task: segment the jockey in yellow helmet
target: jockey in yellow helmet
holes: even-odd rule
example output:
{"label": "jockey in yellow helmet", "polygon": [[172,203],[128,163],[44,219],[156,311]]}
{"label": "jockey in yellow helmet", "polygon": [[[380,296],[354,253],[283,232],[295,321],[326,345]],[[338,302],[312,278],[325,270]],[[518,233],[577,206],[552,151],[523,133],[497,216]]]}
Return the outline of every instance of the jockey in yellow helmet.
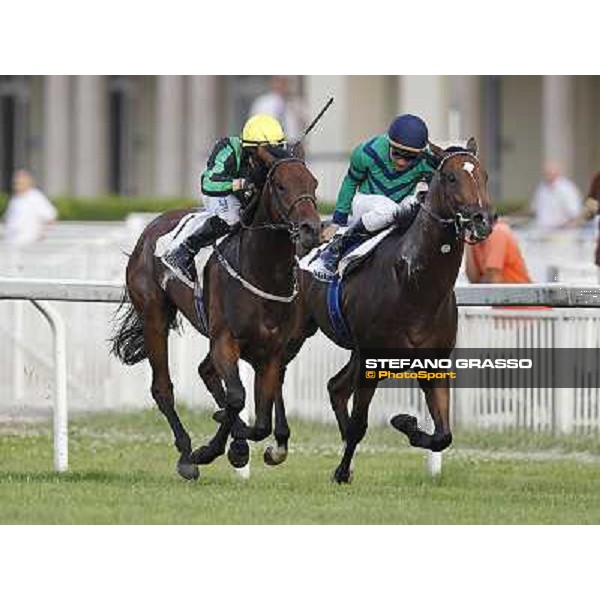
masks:
{"label": "jockey in yellow helmet", "polygon": [[162,262],[168,267],[181,279],[190,283],[194,280],[194,258],[200,249],[207,246],[231,231],[232,226],[240,221],[240,209],[247,200],[252,188],[249,179],[252,167],[251,163],[258,147],[262,145],[275,146],[286,146],[286,138],[280,123],[270,115],[258,114],[248,119],[242,130],[241,135],[222,138],[217,141],[209,157],[206,168],[201,177],[201,190],[204,197],[204,205],[212,215],[195,231],[182,241],[169,248],[162,258]]}

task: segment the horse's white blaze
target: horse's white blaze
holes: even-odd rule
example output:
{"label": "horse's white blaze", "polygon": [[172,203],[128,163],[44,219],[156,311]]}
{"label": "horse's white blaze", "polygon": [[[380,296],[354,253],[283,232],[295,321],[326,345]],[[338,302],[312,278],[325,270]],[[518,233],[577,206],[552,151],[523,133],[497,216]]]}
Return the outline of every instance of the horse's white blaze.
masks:
{"label": "horse's white blaze", "polygon": [[477,184],[477,182],[473,174],[474,167],[473,163],[467,162],[466,161],[463,165],[463,169],[467,172],[473,181],[475,186],[475,188],[477,195],[478,203],[480,207],[483,207]]}

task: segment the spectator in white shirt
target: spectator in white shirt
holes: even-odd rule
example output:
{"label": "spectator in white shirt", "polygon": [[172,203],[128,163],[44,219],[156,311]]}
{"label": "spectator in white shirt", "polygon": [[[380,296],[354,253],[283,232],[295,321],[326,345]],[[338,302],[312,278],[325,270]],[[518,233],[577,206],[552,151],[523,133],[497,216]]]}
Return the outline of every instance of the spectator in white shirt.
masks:
{"label": "spectator in white shirt", "polygon": [[35,182],[30,172],[24,169],[18,169],[13,175],[13,195],[10,200],[5,214],[6,238],[10,243],[17,245],[27,245],[42,239],[46,226],[51,222],[56,220],[57,214],[56,208],[44,194],[35,187]]}
{"label": "spectator in white shirt", "polygon": [[561,174],[559,166],[555,163],[547,163],[544,168],[542,181],[538,185],[535,191],[532,202],[532,208],[535,218],[535,226],[543,230],[555,230],[574,227],[581,223],[580,215],[583,209],[582,197],[578,189],[573,182]]}
{"label": "spectator in white shirt", "polygon": [[304,109],[300,99],[296,97],[291,93],[290,84],[290,80],[288,76],[277,75],[270,78],[270,91],[256,98],[251,106],[249,116],[260,114],[267,114],[277,119],[281,125],[289,141],[293,142],[301,137],[305,124],[305,118]]}

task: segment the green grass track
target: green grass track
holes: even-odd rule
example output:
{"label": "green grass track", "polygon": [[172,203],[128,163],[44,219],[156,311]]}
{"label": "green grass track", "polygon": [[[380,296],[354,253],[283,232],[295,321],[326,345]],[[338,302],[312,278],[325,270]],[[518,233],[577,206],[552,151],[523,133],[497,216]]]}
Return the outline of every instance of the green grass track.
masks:
{"label": "green grass track", "polygon": [[[521,434],[456,434],[453,449],[445,453],[442,477],[435,481],[426,473],[424,453],[408,447],[405,438],[390,428],[371,427],[356,458],[353,484],[341,486],[330,483],[330,475],[339,460],[340,446],[336,427],[289,421],[292,429],[291,451],[286,464],[273,468],[262,463],[262,443],[253,447],[251,479],[244,481],[235,475],[224,457],[203,468],[198,482],[184,482],[174,473],[176,455],[166,423],[155,409],[139,413],[73,417],[70,424],[70,472],[58,476],[52,470],[52,439],[50,422],[0,423],[0,524],[485,524],[552,523],[600,524],[600,441],[596,438],[558,438]],[[196,446],[204,442],[216,427],[206,414],[181,411]]]}

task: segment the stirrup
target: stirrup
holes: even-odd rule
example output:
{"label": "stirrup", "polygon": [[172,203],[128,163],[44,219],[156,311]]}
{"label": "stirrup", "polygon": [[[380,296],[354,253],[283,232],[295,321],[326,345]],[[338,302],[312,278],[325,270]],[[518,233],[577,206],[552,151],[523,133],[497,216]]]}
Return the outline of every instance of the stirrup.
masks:
{"label": "stirrup", "polygon": [[168,250],[161,258],[161,262],[179,279],[188,286],[193,288],[195,279],[194,259],[193,254],[190,262],[186,262],[186,264],[181,264],[186,257],[181,258],[178,253],[185,252],[190,253],[189,249],[182,249],[183,243],[182,245],[172,250]]}

